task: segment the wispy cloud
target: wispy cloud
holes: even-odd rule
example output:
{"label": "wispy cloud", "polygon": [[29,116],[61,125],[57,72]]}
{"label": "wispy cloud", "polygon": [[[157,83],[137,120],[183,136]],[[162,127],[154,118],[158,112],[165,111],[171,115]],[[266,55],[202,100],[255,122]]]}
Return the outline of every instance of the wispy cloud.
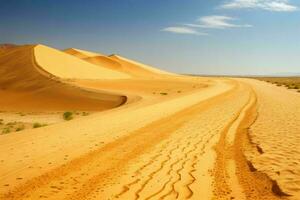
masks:
{"label": "wispy cloud", "polygon": [[247,8],[260,9],[272,11],[283,12],[292,12],[298,10],[298,7],[290,3],[289,0],[230,0],[232,1],[228,1],[222,5],[221,4],[221,8],[228,9],[238,9]]}
{"label": "wispy cloud", "polygon": [[202,32],[198,32],[198,31],[188,27],[172,26],[174,27],[167,27],[161,30],[162,31],[174,33],[179,34],[184,34],[199,35],[209,35],[206,33]]}
{"label": "wispy cloud", "polygon": [[197,22],[199,22],[199,24],[184,24],[189,27],[200,28],[205,28],[218,29],[235,28],[248,27],[252,27],[252,25],[246,24],[237,24],[231,23],[235,20],[238,20],[235,18],[227,16],[216,15],[212,15],[210,16],[205,16],[198,19]]}

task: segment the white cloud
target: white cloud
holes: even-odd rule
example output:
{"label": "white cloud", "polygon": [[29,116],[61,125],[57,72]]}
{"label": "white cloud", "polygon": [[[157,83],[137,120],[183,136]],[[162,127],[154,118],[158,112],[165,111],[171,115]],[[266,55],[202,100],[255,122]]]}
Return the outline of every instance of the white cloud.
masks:
{"label": "white cloud", "polygon": [[272,11],[283,12],[292,12],[298,10],[298,7],[294,5],[290,4],[289,0],[232,0],[220,6],[222,7],[220,8],[228,9],[232,9],[251,8],[260,9]]}
{"label": "white cloud", "polygon": [[191,28],[185,27],[173,26],[175,27],[167,27],[163,29],[162,30],[162,31],[174,33],[179,34],[185,34],[200,35],[207,35],[207,33],[199,32]]}
{"label": "white cloud", "polygon": [[197,21],[201,23],[197,24],[184,24],[187,26],[197,28],[195,27],[202,28],[221,29],[231,28],[248,27],[252,27],[252,25],[244,24],[235,24],[231,22],[237,19],[227,16],[213,15],[211,16],[205,16],[198,19]]}

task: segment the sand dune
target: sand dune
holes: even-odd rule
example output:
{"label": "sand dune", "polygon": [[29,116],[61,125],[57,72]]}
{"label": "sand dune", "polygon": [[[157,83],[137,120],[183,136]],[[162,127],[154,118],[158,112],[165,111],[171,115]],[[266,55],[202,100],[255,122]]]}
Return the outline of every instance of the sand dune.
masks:
{"label": "sand dune", "polygon": [[82,50],[71,48],[63,51],[69,54],[84,60],[90,63],[103,67],[114,70],[119,71],[125,72],[123,69],[122,65],[118,62],[105,55],[99,54],[92,52]]}
{"label": "sand dune", "polygon": [[105,68],[101,68],[84,61],[73,56],[71,56],[65,53],[52,48],[42,45],[38,45],[34,48],[34,52],[37,64],[43,68],[46,71],[52,74],[61,78],[76,79],[120,79],[129,78],[129,76],[123,73],[115,71]]}
{"label": "sand dune", "polygon": [[[28,45],[26,46],[16,47],[0,55],[0,92],[1,96],[0,101],[0,110],[18,111],[25,110],[31,111],[46,110],[66,110],[70,109],[91,110],[101,110],[117,106],[124,102],[125,97],[105,93],[101,92],[95,93],[82,88],[72,86],[54,77],[50,72],[52,66],[49,65],[42,70],[40,66],[36,64],[34,51],[36,47],[34,46]],[[50,71],[45,71],[46,69]]]}
{"label": "sand dune", "polygon": [[102,56],[98,55],[100,56],[88,57],[83,60],[85,60],[89,62],[95,64],[99,66],[105,67],[113,70],[125,72],[127,71],[123,69],[122,65],[118,62],[106,56]]}
{"label": "sand dune", "polygon": [[[107,56],[77,49],[69,49],[63,52],[40,45],[36,46],[24,46],[7,49],[0,54],[0,109],[33,110],[88,109],[94,111],[115,108],[66,122],[62,122],[45,127],[0,136],[0,199],[108,199],[196,199],[246,199],[257,200],[290,199],[295,200],[300,198],[299,191],[300,186],[299,151],[299,94],[259,81],[247,79],[213,78],[205,78],[174,75],[115,55]],[[120,106],[127,96],[128,103]]]}
{"label": "sand dune", "polygon": [[122,57],[118,55],[111,55],[109,57],[119,62],[127,70],[137,75],[152,75],[154,74],[159,75],[163,74],[164,75],[176,75],[169,72],[168,72],[155,68],[149,66],[132,60]]}
{"label": "sand dune", "polygon": [[71,48],[67,49],[66,49],[63,51],[74,56],[81,58],[86,58],[98,56],[104,56],[102,55],[101,54],[92,52],[79,49]]}
{"label": "sand dune", "polygon": [[105,56],[103,55],[92,52],[77,49],[71,48],[72,49],[67,49],[63,52],[65,52],[82,59],[96,65],[117,71],[126,73],[127,74],[138,78],[145,77],[156,77],[159,75],[176,75],[171,73],[151,67],[141,63],[116,55]]}

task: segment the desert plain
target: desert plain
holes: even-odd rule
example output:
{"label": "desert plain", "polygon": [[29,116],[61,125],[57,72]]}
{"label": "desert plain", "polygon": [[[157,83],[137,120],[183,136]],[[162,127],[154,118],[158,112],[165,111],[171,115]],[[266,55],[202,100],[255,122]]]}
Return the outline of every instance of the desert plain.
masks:
{"label": "desert plain", "polygon": [[6,200],[19,199],[105,199],[193,199],[197,200],[216,199],[251,199],[256,200],[281,199],[300,200],[300,94],[297,90],[279,86],[262,80],[248,78],[210,77],[187,76],[164,71],[117,55],[108,55],[72,48],[61,51],[44,45],[2,45],[0,51],[0,199]]}

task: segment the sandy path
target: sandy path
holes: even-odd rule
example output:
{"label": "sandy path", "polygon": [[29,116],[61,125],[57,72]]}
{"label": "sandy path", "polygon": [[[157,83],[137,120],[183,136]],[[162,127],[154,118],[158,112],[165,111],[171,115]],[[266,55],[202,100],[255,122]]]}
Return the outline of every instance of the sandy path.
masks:
{"label": "sandy path", "polygon": [[[21,134],[13,134],[1,136],[0,145],[0,186],[1,199],[169,199],[278,199],[287,197],[280,195],[271,180],[275,162],[277,168],[284,169],[292,165],[292,169],[296,170],[297,134],[299,126],[297,114],[292,111],[297,108],[298,96],[290,95],[289,107],[278,96],[283,91],[278,91],[267,84],[255,81],[246,80],[230,81],[222,79],[212,79],[210,87],[196,89],[184,95],[172,96],[161,101],[138,101],[116,109],[92,115],[79,119],[35,130],[25,131]],[[286,175],[280,171],[281,179],[276,180],[284,192],[292,188],[297,200],[297,170]],[[275,126],[269,114],[271,114],[288,123]],[[265,152],[261,155],[253,154],[252,145],[258,145]],[[287,154],[283,148],[289,148],[281,144],[284,139],[295,149],[287,150],[293,154]],[[279,134],[281,130],[290,130],[292,134],[288,137]],[[274,135],[267,126],[273,127],[279,133]],[[286,180],[292,180],[293,184],[286,188]],[[277,158],[283,152],[287,160]],[[278,106],[274,112],[271,105]],[[287,114],[297,119],[286,118]],[[253,163],[254,167],[246,160],[248,159]],[[247,156],[243,156],[246,149]]]}
{"label": "sandy path", "polygon": [[[214,178],[212,173],[216,157],[215,151],[213,149],[220,137],[225,127],[232,124],[232,119],[239,114],[239,110],[248,102],[249,94],[242,92],[240,87],[233,92],[214,99],[213,100],[192,108],[193,113],[187,113],[189,120],[185,115],[185,123],[175,129],[168,138],[160,142],[143,155],[137,158],[131,162],[121,177],[111,181],[105,185],[101,185],[100,188],[104,187],[103,191],[96,191],[89,195],[87,199],[96,199],[102,197],[105,199],[112,199],[116,198],[123,199],[200,199],[209,199],[214,197],[213,190],[213,185]],[[239,101],[233,102],[232,100],[239,97]]]}
{"label": "sandy path", "polygon": [[256,169],[268,175],[273,180],[277,182],[281,190],[276,192],[286,198],[293,199],[300,199],[300,115],[300,94],[265,82],[254,80],[242,80],[253,86],[255,90],[258,100],[258,115],[255,123],[251,126],[250,133],[251,144],[246,153],[248,158],[253,164]]}
{"label": "sandy path", "polygon": [[[92,152],[132,132],[158,120],[172,115],[193,105],[215,96],[223,93],[233,88],[233,85],[227,81],[216,81],[216,84],[208,88],[201,89],[194,93],[182,96],[151,105],[143,106],[142,103],[124,106],[118,109],[89,116],[76,120],[38,129],[25,131],[21,134],[16,134],[2,135],[0,143],[0,151],[1,163],[0,167],[1,185],[1,194],[4,194],[16,187],[15,193],[19,198],[23,194],[35,189],[39,185],[49,181],[60,174],[61,167],[68,163],[77,162],[76,158],[80,160],[79,164],[86,161],[80,157]],[[66,166],[73,166],[72,163]],[[138,116],[148,116],[146,117],[137,117]],[[80,122],[80,127],[77,126]]]}

